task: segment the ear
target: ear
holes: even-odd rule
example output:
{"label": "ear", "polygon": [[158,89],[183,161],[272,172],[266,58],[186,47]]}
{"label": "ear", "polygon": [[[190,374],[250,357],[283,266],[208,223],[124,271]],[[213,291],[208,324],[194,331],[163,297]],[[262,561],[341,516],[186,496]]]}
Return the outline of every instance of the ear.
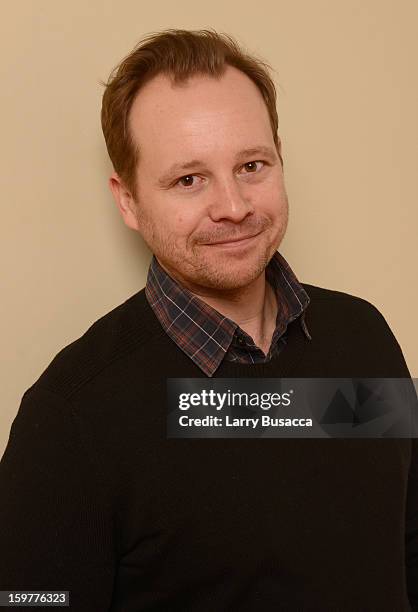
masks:
{"label": "ear", "polygon": [[281,162],[282,168],[283,170],[284,162],[283,164],[282,149],[282,143],[280,137],[278,137],[278,146],[277,150],[278,154],[279,157]]}
{"label": "ear", "polygon": [[109,186],[125,224],[130,228],[139,231],[139,226],[135,212],[136,204],[134,199],[131,193],[123,184],[122,180],[116,172],[113,172],[109,179]]}

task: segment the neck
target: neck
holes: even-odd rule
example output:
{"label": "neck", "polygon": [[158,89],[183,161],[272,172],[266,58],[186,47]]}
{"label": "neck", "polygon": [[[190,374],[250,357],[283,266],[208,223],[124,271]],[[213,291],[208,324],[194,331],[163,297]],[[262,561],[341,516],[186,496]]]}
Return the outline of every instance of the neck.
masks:
{"label": "neck", "polygon": [[249,285],[220,296],[215,296],[202,292],[192,291],[197,297],[236,323],[247,333],[251,336],[257,346],[267,355],[275,328],[278,308],[277,300],[274,291],[266,280],[265,271]]}

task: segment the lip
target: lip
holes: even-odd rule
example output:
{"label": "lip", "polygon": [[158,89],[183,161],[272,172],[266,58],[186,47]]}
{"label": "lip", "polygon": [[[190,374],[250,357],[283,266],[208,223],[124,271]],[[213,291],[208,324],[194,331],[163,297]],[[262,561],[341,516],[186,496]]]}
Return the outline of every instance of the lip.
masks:
{"label": "lip", "polygon": [[248,243],[253,239],[258,236],[261,232],[259,232],[256,234],[242,237],[235,240],[227,241],[223,241],[211,243],[208,243],[204,246],[216,246],[227,247],[231,246],[231,247],[244,245]]}

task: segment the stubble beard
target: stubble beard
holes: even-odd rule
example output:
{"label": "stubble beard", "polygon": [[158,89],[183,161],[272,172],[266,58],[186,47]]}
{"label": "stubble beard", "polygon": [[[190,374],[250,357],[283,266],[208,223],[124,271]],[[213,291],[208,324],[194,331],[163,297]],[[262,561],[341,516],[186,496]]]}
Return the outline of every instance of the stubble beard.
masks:
{"label": "stubble beard", "polygon": [[[242,289],[258,278],[265,270],[281,243],[287,230],[288,220],[288,203],[286,194],[286,201],[276,227],[269,223],[261,225],[262,231],[260,238],[255,238],[255,244],[250,256],[246,253],[240,258],[238,253],[228,254],[228,251],[222,252],[222,248],[196,245],[191,249],[193,256],[188,263],[191,269],[189,277],[193,277],[193,282],[201,286],[217,290],[232,291]],[[210,249],[215,249],[211,254]]]}
{"label": "stubble beard", "polygon": [[[239,255],[235,254],[229,255],[228,252],[223,253],[220,248],[218,253],[203,253],[197,254],[204,249],[207,251],[213,249],[217,249],[217,247],[196,247],[193,262],[193,281],[200,286],[218,290],[229,290],[240,289],[248,285],[262,274],[274,253],[275,248],[263,246],[263,249],[251,254],[250,258],[247,255],[240,260]],[[247,262],[251,258],[251,263]]]}
{"label": "stubble beard", "polygon": [[[249,259],[247,253],[241,262],[237,253],[229,256],[227,252],[223,254],[221,249],[216,253],[219,247],[204,246],[198,243],[192,244],[185,252],[164,236],[159,234],[159,230],[147,216],[138,212],[138,220],[142,229],[141,234],[148,247],[168,273],[177,281],[193,291],[193,286],[217,290],[231,291],[240,289],[247,286],[262,274],[282,242],[288,223],[288,210],[287,205],[280,219],[279,228],[275,232],[273,240],[267,238],[272,227],[271,223],[262,233],[263,243],[252,248],[258,251],[257,257],[251,257],[251,265],[247,263]],[[215,249],[213,253],[207,252],[211,249]]]}

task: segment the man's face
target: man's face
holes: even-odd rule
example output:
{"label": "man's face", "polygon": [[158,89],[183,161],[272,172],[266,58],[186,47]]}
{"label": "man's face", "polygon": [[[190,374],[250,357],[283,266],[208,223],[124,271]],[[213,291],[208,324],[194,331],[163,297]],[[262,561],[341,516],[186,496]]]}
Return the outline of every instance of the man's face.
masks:
{"label": "man's face", "polygon": [[137,170],[137,202],[129,201],[130,212],[123,213],[127,224],[140,232],[148,246],[169,274],[191,290],[202,295],[216,294],[223,290],[232,290],[248,286],[260,276],[281,242],[287,226],[288,206],[281,164],[274,142],[267,109],[259,90],[246,75],[230,66],[219,80],[205,75],[192,77],[186,84],[173,86],[169,78],[159,74],[141,89],[133,104],[129,119],[133,137],[139,148],[139,162]]}

